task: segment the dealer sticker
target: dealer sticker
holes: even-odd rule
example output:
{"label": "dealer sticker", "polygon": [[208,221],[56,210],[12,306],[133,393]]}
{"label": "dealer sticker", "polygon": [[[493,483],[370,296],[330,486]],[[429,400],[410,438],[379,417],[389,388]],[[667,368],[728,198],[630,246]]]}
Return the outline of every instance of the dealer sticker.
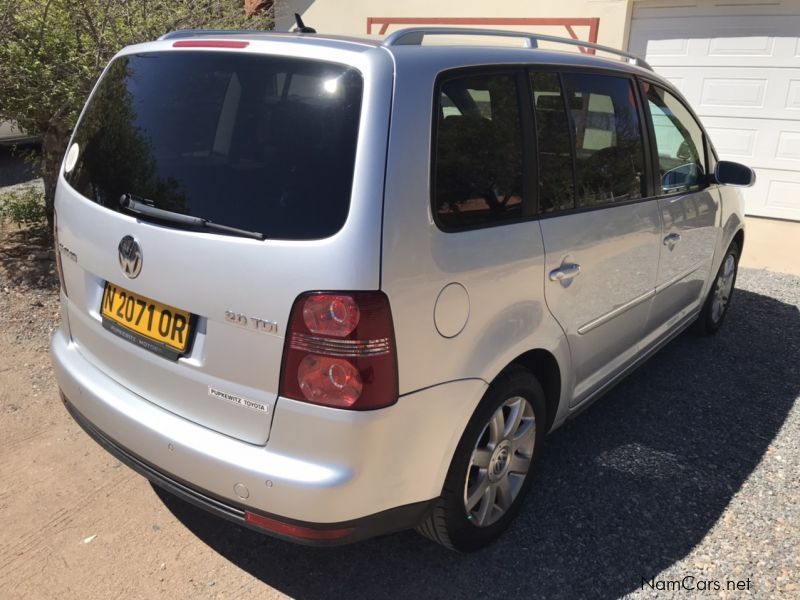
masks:
{"label": "dealer sticker", "polygon": [[220,399],[254,410],[265,413],[269,412],[268,406],[262,403],[247,399],[241,396],[222,391],[210,386],[208,388],[209,396]]}

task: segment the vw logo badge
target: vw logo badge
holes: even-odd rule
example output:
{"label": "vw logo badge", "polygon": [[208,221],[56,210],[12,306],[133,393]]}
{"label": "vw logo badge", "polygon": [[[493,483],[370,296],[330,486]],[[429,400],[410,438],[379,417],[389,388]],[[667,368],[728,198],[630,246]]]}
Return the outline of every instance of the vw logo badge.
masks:
{"label": "vw logo badge", "polygon": [[125,276],[131,279],[135,278],[141,273],[143,259],[141,248],[137,240],[130,235],[126,235],[121,240],[118,247],[118,255],[120,266]]}

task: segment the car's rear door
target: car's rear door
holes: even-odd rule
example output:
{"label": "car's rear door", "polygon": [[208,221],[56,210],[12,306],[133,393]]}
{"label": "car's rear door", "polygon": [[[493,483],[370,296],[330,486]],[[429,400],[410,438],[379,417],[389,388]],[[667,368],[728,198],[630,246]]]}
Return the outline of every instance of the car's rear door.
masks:
{"label": "car's rear door", "polygon": [[545,292],[548,307],[567,335],[571,351],[574,376],[574,403],[579,402],[631,362],[639,348],[655,288],[661,231],[658,201],[650,196],[647,165],[646,133],[633,77],[585,72],[535,70],[531,73],[538,153],[538,202],[546,257]]}

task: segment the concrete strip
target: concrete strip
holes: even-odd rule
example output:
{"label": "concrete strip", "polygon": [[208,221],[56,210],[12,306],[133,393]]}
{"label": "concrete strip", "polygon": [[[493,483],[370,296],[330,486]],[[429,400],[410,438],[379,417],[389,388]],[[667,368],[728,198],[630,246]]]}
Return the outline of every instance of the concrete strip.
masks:
{"label": "concrete strip", "polygon": [[741,267],[767,270],[800,276],[800,222],[795,222],[753,217],[747,217],[744,250],[740,263]]}

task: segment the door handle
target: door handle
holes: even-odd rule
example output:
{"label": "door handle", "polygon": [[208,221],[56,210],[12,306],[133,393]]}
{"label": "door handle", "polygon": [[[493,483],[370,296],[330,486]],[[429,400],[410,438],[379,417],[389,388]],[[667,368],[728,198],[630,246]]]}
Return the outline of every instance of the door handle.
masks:
{"label": "door handle", "polygon": [[562,286],[567,287],[571,284],[571,280],[575,277],[580,274],[580,265],[573,263],[562,264],[559,268],[552,270],[549,274],[549,280],[560,282]]}
{"label": "door handle", "polygon": [[681,235],[678,233],[672,233],[664,237],[663,242],[664,245],[669,247],[671,251],[677,243],[681,240]]}

